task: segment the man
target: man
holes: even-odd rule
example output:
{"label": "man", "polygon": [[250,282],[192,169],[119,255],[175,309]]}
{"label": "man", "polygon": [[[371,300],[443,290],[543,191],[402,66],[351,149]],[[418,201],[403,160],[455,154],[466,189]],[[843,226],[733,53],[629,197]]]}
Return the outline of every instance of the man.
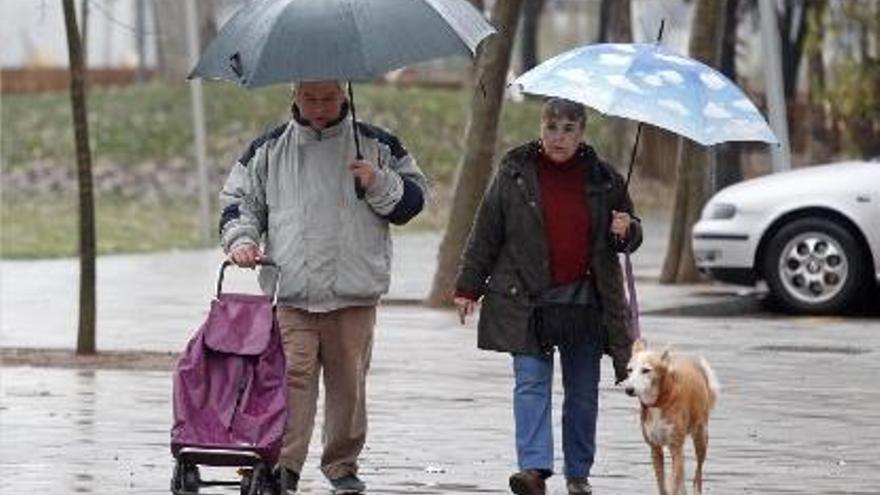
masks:
{"label": "man", "polygon": [[[317,402],[319,374],[323,371],[325,399],[322,470],[337,493],[362,493],[366,485],[357,477],[359,455],[366,439],[365,381],[370,362],[377,301],[389,286],[391,246],[389,223],[404,224],[421,211],[424,203],[425,179],[415,162],[393,134],[358,121],[356,125],[363,159],[356,159],[354,132],[345,93],[339,81],[303,82],[295,85],[291,121],[254,140],[230,173],[221,194],[222,212],[220,223],[221,243],[235,265],[253,268],[264,256],[275,262],[280,269],[265,268],[259,275],[263,290],[271,292],[279,275],[277,316],[288,366],[289,416],[279,463],[279,476],[287,494],[296,492],[312,433]],[[360,200],[354,182],[364,191]]]}

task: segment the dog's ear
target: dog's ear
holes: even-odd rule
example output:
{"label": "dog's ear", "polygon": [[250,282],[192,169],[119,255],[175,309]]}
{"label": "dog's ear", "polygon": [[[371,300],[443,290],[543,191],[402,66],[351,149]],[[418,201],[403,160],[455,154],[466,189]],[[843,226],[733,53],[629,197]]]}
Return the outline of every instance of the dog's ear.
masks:
{"label": "dog's ear", "polygon": [[671,360],[671,355],[672,351],[670,347],[666,346],[663,351],[661,355],[661,362],[665,365],[669,365],[669,364]]}
{"label": "dog's ear", "polygon": [[638,340],[635,340],[632,346],[632,354],[638,354],[636,353],[642,352],[646,350],[646,344],[645,340],[641,339],[636,339]]}

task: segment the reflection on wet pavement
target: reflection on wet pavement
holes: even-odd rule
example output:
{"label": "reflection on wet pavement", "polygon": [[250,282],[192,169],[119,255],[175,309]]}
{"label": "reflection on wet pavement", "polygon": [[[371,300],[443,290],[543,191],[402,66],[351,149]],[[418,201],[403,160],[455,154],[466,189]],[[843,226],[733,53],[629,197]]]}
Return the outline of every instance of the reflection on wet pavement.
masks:
{"label": "reflection on wet pavement", "polygon": [[[706,494],[768,494],[801,493],[876,495],[880,480],[880,393],[875,378],[880,372],[880,332],[876,323],[829,320],[821,327],[809,319],[759,320],[746,318],[723,321],[700,319],[647,317],[642,324],[654,345],[671,343],[677,352],[700,353],[712,363],[724,389],[712,421],[706,475]],[[374,494],[427,494],[506,493],[507,476],[515,469],[510,400],[512,381],[509,356],[475,350],[474,326],[459,327],[452,313],[412,307],[383,307],[379,314],[371,379],[368,384],[370,432],[360,472]],[[171,372],[2,367],[0,371],[0,472],[3,495],[31,495],[39,493],[130,494],[168,494],[172,463],[169,447]],[[598,494],[653,493],[654,487],[648,451],[638,430],[638,404],[611,385],[610,363],[605,359],[600,393],[599,448],[592,478]],[[319,472],[320,420],[303,475],[302,494],[328,494],[328,486]],[[834,346],[843,342],[857,344],[864,352],[850,355],[766,351],[765,346]],[[558,470],[562,467],[559,432],[561,396],[558,373],[554,397]],[[549,494],[564,494],[564,480],[559,476],[551,478]],[[230,470],[219,469],[204,472],[210,478],[233,478]],[[237,493],[215,489],[204,493]]]}

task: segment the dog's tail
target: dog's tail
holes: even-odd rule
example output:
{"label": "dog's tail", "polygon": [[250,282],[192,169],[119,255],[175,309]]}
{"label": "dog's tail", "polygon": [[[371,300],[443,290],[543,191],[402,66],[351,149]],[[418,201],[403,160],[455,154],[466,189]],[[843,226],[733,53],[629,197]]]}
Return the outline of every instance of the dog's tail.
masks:
{"label": "dog's tail", "polygon": [[699,362],[708,384],[710,392],[710,409],[712,409],[718,397],[720,396],[721,390],[720,384],[714,372],[705,359],[700,357]]}

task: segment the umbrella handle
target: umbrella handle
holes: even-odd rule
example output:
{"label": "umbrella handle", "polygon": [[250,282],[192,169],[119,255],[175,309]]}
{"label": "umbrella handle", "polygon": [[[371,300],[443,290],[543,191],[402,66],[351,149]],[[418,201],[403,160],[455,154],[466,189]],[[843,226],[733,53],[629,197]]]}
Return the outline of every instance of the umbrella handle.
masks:
{"label": "umbrella handle", "polygon": [[[353,92],[351,82],[348,82],[347,86],[349,99],[349,105],[352,115],[352,127],[356,150],[356,157],[358,160],[362,160],[363,156],[361,151],[359,133],[357,127],[356,113]],[[357,178],[353,178],[356,195],[358,199],[364,199],[365,195],[365,190],[360,183]]]}

